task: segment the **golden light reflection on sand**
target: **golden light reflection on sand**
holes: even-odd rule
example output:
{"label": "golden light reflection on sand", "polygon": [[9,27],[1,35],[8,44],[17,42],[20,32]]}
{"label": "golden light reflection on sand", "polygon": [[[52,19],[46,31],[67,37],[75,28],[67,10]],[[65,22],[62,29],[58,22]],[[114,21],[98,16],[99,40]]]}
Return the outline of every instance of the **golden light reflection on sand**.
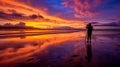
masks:
{"label": "golden light reflection on sand", "polygon": [[4,44],[8,42],[19,43],[17,44],[22,45],[25,47],[14,49],[16,48],[8,48],[4,50],[0,51],[1,52],[0,57],[5,57],[7,58],[3,58],[0,62],[0,64],[9,63],[22,59],[26,58],[33,55],[37,53],[39,53],[43,50],[44,50],[48,51],[45,49],[49,46],[53,46],[54,45],[58,46],[60,42],[61,43],[65,41],[76,40],[80,40],[85,36],[83,32],[79,33],[81,34],[74,33],[66,34],[68,33],[62,34],[51,34],[51,35],[49,34],[37,36],[29,36],[24,39],[13,38],[11,39],[5,39],[1,42],[0,43],[2,43],[3,41]]}

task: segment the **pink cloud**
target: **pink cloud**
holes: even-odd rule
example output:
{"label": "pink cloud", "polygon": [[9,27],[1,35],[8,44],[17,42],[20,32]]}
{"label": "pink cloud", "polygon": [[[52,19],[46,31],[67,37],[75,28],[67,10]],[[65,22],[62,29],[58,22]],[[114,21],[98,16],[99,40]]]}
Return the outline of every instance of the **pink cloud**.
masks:
{"label": "pink cloud", "polygon": [[67,7],[72,8],[75,12],[74,16],[77,17],[83,18],[84,17],[91,17],[97,14],[97,12],[93,12],[95,11],[91,10],[99,6],[101,2],[100,0],[92,0],[94,1],[86,0],[71,0],[67,1],[64,1],[62,4]]}

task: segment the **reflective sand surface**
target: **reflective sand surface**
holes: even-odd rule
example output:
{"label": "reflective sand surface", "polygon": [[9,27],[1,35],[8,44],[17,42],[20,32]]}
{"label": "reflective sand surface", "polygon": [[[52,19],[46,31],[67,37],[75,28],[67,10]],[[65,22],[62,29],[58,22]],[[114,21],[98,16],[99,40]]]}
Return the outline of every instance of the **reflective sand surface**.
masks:
{"label": "reflective sand surface", "polygon": [[100,31],[94,31],[93,37],[92,38],[92,42],[90,43],[85,42],[86,38],[84,37],[86,36],[84,31],[82,31],[78,32],[62,33],[52,34],[32,35],[26,36],[28,35],[20,35],[15,37],[10,35],[11,36],[0,36],[0,67],[120,67],[120,32]]}

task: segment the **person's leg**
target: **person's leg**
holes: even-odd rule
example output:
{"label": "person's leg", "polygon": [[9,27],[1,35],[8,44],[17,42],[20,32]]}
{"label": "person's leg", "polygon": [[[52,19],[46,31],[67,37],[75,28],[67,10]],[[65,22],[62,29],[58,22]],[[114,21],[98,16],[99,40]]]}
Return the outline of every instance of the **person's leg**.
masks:
{"label": "person's leg", "polygon": [[87,34],[86,37],[88,43],[89,38],[89,34],[87,30]]}
{"label": "person's leg", "polygon": [[89,40],[89,36],[87,36],[87,43]]}
{"label": "person's leg", "polygon": [[92,30],[89,34],[90,36],[90,42],[91,40],[92,34]]}
{"label": "person's leg", "polygon": [[90,35],[88,35],[88,40],[86,41],[90,41]]}
{"label": "person's leg", "polygon": [[88,31],[87,34],[87,41],[91,41],[92,33],[92,31]]}
{"label": "person's leg", "polygon": [[91,36],[90,34],[89,40],[91,41]]}

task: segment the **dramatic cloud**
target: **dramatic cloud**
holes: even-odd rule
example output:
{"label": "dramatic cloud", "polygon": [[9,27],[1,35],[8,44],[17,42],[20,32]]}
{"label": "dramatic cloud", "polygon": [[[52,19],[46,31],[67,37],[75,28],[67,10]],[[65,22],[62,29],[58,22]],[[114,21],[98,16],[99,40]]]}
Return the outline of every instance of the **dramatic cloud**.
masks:
{"label": "dramatic cloud", "polygon": [[77,17],[91,17],[95,14],[97,14],[97,11],[96,13],[94,9],[98,7],[100,5],[101,1],[102,0],[69,0],[62,3],[67,7],[73,8],[76,13],[74,15]]}
{"label": "dramatic cloud", "polygon": [[[88,22],[98,22],[102,23],[115,22],[120,19],[120,0],[0,0],[0,23],[3,24],[9,22],[16,23],[16,21],[18,22],[22,21],[26,22],[27,25],[38,26],[36,27],[40,26],[40,24],[46,25],[46,24],[50,27],[54,25],[61,26],[69,26],[77,28],[80,27],[84,27],[87,21]],[[114,19],[116,20],[113,20]]]}
{"label": "dramatic cloud", "polygon": [[[104,19],[120,19],[115,17],[119,15],[120,15],[119,11],[120,11],[119,7],[120,5],[120,1],[116,0],[63,0],[65,1],[61,3],[67,8],[71,8],[74,12],[74,15],[75,17],[81,19],[79,20],[88,21],[99,21],[102,22],[100,21],[104,22],[102,21],[106,22],[106,20]],[[107,21],[109,22],[110,20]]]}
{"label": "dramatic cloud", "polygon": [[38,19],[36,18],[43,19],[44,19],[43,16],[39,15],[35,15],[35,14],[28,16],[23,15],[25,14],[18,13],[14,11],[15,12],[8,14],[9,13],[5,13],[1,11],[0,14],[0,19],[11,20],[9,21],[13,20],[11,21],[16,20],[22,21],[23,20],[24,21],[25,20]]}
{"label": "dramatic cloud", "polygon": [[39,18],[42,18],[43,20],[44,17],[40,15],[36,15],[34,14],[29,17],[33,19]]}
{"label": "dramatic cloud", "polygon": [[95,25],[98,26],[120,26],[120,22],[119,21],[117,22],[112,22],[99,25]]}
{"label": "dramatic cloud", "polygon": [[[8,13],[12,11],[8,11],[10,10],[14,10],[19,13],[25,14],[26,15],[39,14],[48,19],[55,20],[57,19],[59,21],[67,21],[58,17],[48,15],[47,12],[43,11],[47,9],[41,5],[41,6],[39,5],[43,3],[43,1],[41,0],[42,1],[28,0],[25,1],[21,0],[6,0],[8,1],[4,0],[0,0],[0,10],[1,10]],[[37,4],[37,6],[34,5]],[[41,7],[38,7],[39,6]]]}

